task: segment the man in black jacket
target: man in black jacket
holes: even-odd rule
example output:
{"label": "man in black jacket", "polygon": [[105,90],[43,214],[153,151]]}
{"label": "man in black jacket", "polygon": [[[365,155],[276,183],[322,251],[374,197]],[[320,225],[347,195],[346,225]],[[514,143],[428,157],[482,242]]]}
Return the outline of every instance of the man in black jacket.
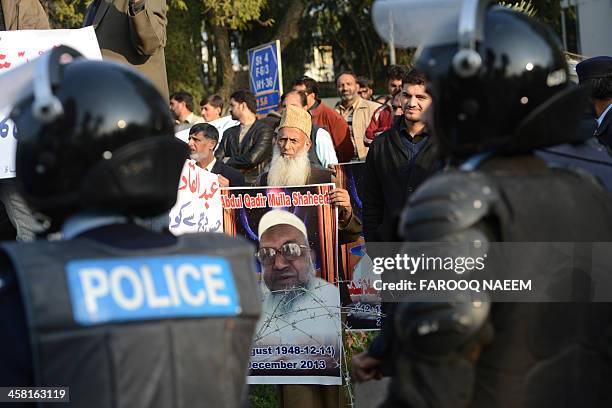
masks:
{"label": "man in black jacket", "polygon": [[232,118],[239,121],[240,125],[227,130],[221,143],[215,154],[217,159],[228,165],[237,169],[243,173],[248,184],[253,184],[263,169],[271,158],[273,130],[256,118],[256,99],[251,92],[244,90],[239,90],[230,95],[230,111]]}
{"label": "man in black jacket", "polygon": [[197,162],[198,166],[219,176],[219,184],[223,187],[229,187],[244,186],[245,182],[242,173],[216,159],[213,152],[218,143],[219,135],[218,131],[213,125],[206,123],[195,124],[190,130],[188,142],[190,150],[190,157]]}
{"label": "man in black jacket", "polygon": [[414,191],[418,186],[438,168],[435,149],[422,118],[423,113],[429,106],[432,100],[425,87],[425,80],[422,74],[411,70],[404,78],[402,85],[404,116],[396,121],[391,129],[381,134],[372,144],[366,160],[366,168],[364,182],[364,195],[363,228],[366,242],[396,241],[396,229],[398,216],[408,195]]}

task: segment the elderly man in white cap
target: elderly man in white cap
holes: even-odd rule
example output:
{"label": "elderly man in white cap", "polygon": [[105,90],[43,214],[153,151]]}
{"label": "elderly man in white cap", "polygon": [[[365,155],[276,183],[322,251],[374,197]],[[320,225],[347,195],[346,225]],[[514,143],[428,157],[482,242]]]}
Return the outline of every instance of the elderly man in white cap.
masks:
{"label": "elderly man in white cap", "polygon": [[[262,315],[257,328],[255,342],[256,346],[267,345],[301,346],[308,345],[333,345],[338,351],[341,331],[339,289],[330,283],[315,276],[313,254],[309,245],[306,227],[300,219],[288,211],[280,210],[271,210],[261,218],[258,229],[260,246],[256,255],[262,266],[265,288]],[[336,407],[340,405],[340,386],[306,385],[281,385],[281,407]]]}
{"label": "elderly man in white cap", "polygon": [[[313,254],[309,244],[306,227],[300,219],[288,211],[280,210],[273,210],[266,213],[259,223],[259,251],[257,251],[257,258],[261,264],[263,272],[263,279],[266,287],[263,308],[263,313],[269,318],[283,320],[274,322],[277,326],[273,330],[275,336],[283,336],[282,344],[287,344],[289,339],[285,335],[290,336],[293,340],[312,342],[313,329],[328,336],[337,336],[339,330],[340,308],[340,300],[338,288],[330,283],[315,276]],[[312,322],[313,312],[317,318],[320,314],[331,324]],[[329,318],[330,314],[337,318],[336,324]],[[305,320],[298,319],[300,314],[304,314]],[[268,332],[271,328],[263,328],[263,332]],[[292,328],[293,320],[299,320]]]}

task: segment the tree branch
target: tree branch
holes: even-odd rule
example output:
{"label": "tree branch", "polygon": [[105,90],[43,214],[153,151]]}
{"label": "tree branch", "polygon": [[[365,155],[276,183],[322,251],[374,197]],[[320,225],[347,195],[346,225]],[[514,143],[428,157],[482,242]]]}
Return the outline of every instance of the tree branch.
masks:
{"label": "tree branch", "polygon": [[229,29],[225,26],[221,26],[214,24],[212,26],[212,31],[216,45],[219,59],[218,63],[220,63],[222,75],[222,82],[221,87],[218,92],[223,99],[227,101],[234,87],[235,75],[233,68],[231,57],[231,51],[229,37]]}
{"label": "tree branch", "polygon": [[281,40],[281,51],[290,43],[299,37],[299,22],[306,8],[306,4],[310,1],[302,0],[296,0],[292,2],[280,23],[274,38]]}

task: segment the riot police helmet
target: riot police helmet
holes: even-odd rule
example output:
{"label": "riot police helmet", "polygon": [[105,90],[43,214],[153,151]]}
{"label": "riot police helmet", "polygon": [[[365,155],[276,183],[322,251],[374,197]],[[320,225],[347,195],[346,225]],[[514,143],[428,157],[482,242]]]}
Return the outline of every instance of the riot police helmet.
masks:
{"label": "riot police helmet", "polygon": [[[523,13],[500,6],[490,0],[467,0],[451,3],[447,0],[441,0],[427,4],[429,14],[423,14],[424,19],[435,14],[431,7],[449,4],[445,17],[429,27],[420,27],[428,33],[422,35],[415,57],[415,67],[426,74],[428,91],[433,99],[429,120],[430,130],[438,139],[441,153],[454,157],[467,157],[482,152],[514,153],[581,139],[579,132],[573,132],[589,99],[570,80],[566,60],[556,36],[545,26]],[[392,33],[402,29],[397,23],[391,31],[387,22],[383,28],[380,23],[377,29],[383,37],[409,35],[405,32]],[[406,0],[407,8],[412,1],[417,9],[404,9],[404,13],[418,11],[419,0]],[[383,21],[382,13],[379,9],[378,20]],[[385,2],[380,2],[379,8],[386,7]],[[450,7],[458,3],[454,11]]]}
{"label": "riot police helmet", "polygon": [[98,210],[132,216],[146,217],[162,213],[175,205],[180,172],[188,155],[188,146],[174,136],[174,126],[167,102],[147,79],[135,70],[116,63],[80,59],[78,52],[62,45],[37,59],[33,84],[18,100],[10,114],[18,130],[16,158],[17,181],[26,199],[33,207],[51,218],[64,216],[85,209]]}

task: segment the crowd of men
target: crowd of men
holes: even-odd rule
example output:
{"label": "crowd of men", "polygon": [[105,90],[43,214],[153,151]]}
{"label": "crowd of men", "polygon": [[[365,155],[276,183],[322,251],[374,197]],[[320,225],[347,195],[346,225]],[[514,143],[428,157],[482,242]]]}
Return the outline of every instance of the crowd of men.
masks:
{"label": "crowd of men", "polygon": [[[514,74],[482,66],[484,56],[460,44],[427,44],[415,60],[415,68],[389,67],[385,94],[373,101],[373,83],[349,70],[338,73],[335,82],[339,101],[333,108],[322,101],[318,82],[306,76],[294,79],[276,111],[263,117],[257,114],[255,97],[249,90],[235,90],[227,102],[217,95],[207,96],[196,107],[192,95],[179,89],[169,95],[165,78],[165,2],[150,0],[93,1],[83,24],[95,26],[103,56],[132,66],[149,78],[132,80],[126,67],[81,61],[70,64],[57,87],[76,100],[92,72],[100,74],[92,88],[114,87],[118,92],[98,106],[78,105],[74,115],[85,116],[115,103],[123,108],[131,125],[109,133],[115,122],[86,135],[75,128],[42,121],[38,127],[28,125],[39,118],[28,116],[37,94],[22,99],[12,117],[24,132],[18,141],[17,180],[31,201],[24,202],[11,179],[1,181],[0,197],[21,241],[33,241],[44,226],[33,218],[30,204],[47,211],[49,231],[63,230],[64,243],[3,244],[0,260],[0,282],[2,335],[2,381],[12,385],[29,385],[49,378],[79,378],[74,397],[80,401],[93,401],[86,388],[90,385],[99,399],[127,398],[120,405],[144,401],[170,406],[174,400],[200,402],[199,385],[180,376],[197,376],[208,360],[204,352],[182,358],[173,341],[193,351],[208,330],[201,321],[190,326],[175,319],[169,327],[155,321],[146,329],[137,324],[111,333],[88,328],[75,329],[68,311],[64,268],[74,257],[113,258],[132,256],[213,254],[235,244],[227,238],[171,237],[132,225],[131,218],[159,215],[173,206],[177,186],[167,182],[178,179],[186,153],[204,169],[219,175],[221,186],[294,186],[333,182],[332,164],[364,160],[363,220],[354,213],[347,190],[336,188],[329,194],[332,205],[338,208],[339,242],[354,242],[362,233],[367,243],[398,241],[457,241],[473,234],[487,241],[546,242],[612,242],[612,208],[609,185],[612,144],[612,57],[595,57],[577,64],[579,87],[570,84],[562,52],[550,34],[522,14],[492,7],[478,16],[490,29],[481,40],[492,67],[496,59],[517,67]],[[611,303],[503,304],[485,312],[477,302],[425,300],[415,307],[412,303],[386,305],[383,329],[366,351],[353,357],[353,375],[358,381],[393,376],[385,406],[489,407],[548,406],[609,406]],[[308,237],[296,233],[296,245],[287,247],[275,237],[276,230],[302,231],[302,223],[270,212],[274,220],[258,234],[274,251],[257,252],[264,265],[264,283],[274,289],[274,264],[300,261],[311,275],[309,260],[300,258]],[[339,387],[296,385],[281,387],[282,405],[294,407],[337,407],[346,404]],[[219,391],[225,382],[232,383],[233,407],[239,402],[244,378],[242,362],[250,342],[227,322],[216,328],[233,334],[235,351],[226,355],[241,380],[233,382],[220,376],[210,381]],[[29,14],[13,16],[13,2],[1,1],[0,29],[49,28],[39,3],[32,2]],[[131,114],[153,88],[157,97],[146,105],[159,124]],[[148,395],[136,395],[135,383],[146,382],[150,372],[159,373]],[[187,146],[165,136],[187,129],[189,133]],[[130,383],[130,370],[117,370],[109,361],[122,367],[132,361],[138,369]],[[91,355],[93,349],[99,358],[85,363],[71,354]],[[154,349],[141,348],[143,338],[156,340]],[[130,398],[115,393],[128,383]],[[43,264],[54,282],[40,278]],[[80,178],[85,173],[95,176],[86,186]],[[110,138],[112,149],[94,142]],[[47,296],[47,283],[61,289]],[[67,306],[56,314],[49,312],[56,304]],[[307,285],[306,274],[291,285]],[[65,173],[56,170],[63,166],[76,166]],[[517,76],[524,85],[518,93]]]}
{"label": "crowd of men", "polygon": [[[382,104],[372,100],[371,82],[350,71],[340,73],[336,78],[337,95],[340,99],[334,108],[327,106],[319,97],[319,84],[313,79],[305,76],[293,80],[291,90],[282,95],[278,109],[263,117],[257,116],[255,96],[248,90],[240,90],[231,95],[229,102],[229,115],[220,117],[224,105],[219,95],[213,95],[200,101],[202,118],[193,113],[193,98],[187,92],[174,93],[169,101],[177,122],[177,130],[205,121],[213,124],[219,132],[201,132],[199,136],[216,140],[215,159],[241,172],[245,178],[244,185],[260,185],[262,174],[271,172],[271,179],[282,185],[300,185],[313,182],[312,172],[323,170],[334,164],[365,160],[366,168],[363,193],[364,205],[364,232],[367,242],[392,241],[397,239],[396,223],[404,202],[400,197],[407,197],[427,178],[444,167],[445,163],[440,160],[426,123],[425,113],[432,101],[424,75],[418,71],[399,66],[390,66],[386,83],[387,93],[378,98]],[[592,106],[584,121],[583,135],[599,154],[599,160],[608,161],[612,151],[609,94],[608,76],[610,69],[609,57],[598,57],[578,65],[577,71],[580,82],[585,88],[592,89]],[[308,146],[298,151],[304,154],[288,157],[286,165],[281,167],[275,147],[280,141],[276,132],[281,117],[288,105],[300,107],[309,113],[312,123],[307,135]],[[540,152],[551,161],[562,161],[567,159],[551,150]],[[582,161],[578,159],[574,163],[581,167],[589,166],[589,159]],[[610,178],[603,171],[597,173],[605,184]],[[210,115],[214,99],[215,116]],[[220,170],[213,170],[224,177]]]}
{"label": "crowd of men", "polygon": [[[409,71],[403,66],[391,66],[389,70],[386,86],[388,92],[376,98],[380,103],[373,100],[372,89],[364,93],[362,83],[371,86],[372,81],[359,77],[352,71],[345,71],[336,76],[336,85],[339,102],[332,108],[326,105],[319,96],[319,83],[306,75],[292,81],[290,90],[281,96],[278,108],[264,116],[256,114],[256,98],[249,90],[238,90],[232,94],[226,104],[219,95],[212,95],[200,101],[200,116],[195,112],[193,96],[183,90],[170,95],[170,107],[175,118],[177,131],[189,128],[201,123],[210,123],[217,129],[215,159],[220,161],[240,171],[244,176],[246,185],[256,185],[258,177],[269,168],[274,159],[274,146],[277,142],[276,132],[282,113],[288,105],[299,107],[309,113],[312,122],[308,138],[311,144],[303,153],[308,156],[309,166],[326,169],[334,164],[365,160],[370,146],[375,139],[390,129],[395,122],[400,123],[405,107],[410,113],[410,123],[421,123],[419,114],[423,109],[419,105],[420,97],[406,98],[402,90],[402,81]],[[291,184],[303,184],[307,178],[304,168],[290,166],[287,174]],[[228,115],[221,116],[227,106]],[[424,126],[417,125],[420,134]],[[202,136],[207,137],[207,133],[200,130]]]}

